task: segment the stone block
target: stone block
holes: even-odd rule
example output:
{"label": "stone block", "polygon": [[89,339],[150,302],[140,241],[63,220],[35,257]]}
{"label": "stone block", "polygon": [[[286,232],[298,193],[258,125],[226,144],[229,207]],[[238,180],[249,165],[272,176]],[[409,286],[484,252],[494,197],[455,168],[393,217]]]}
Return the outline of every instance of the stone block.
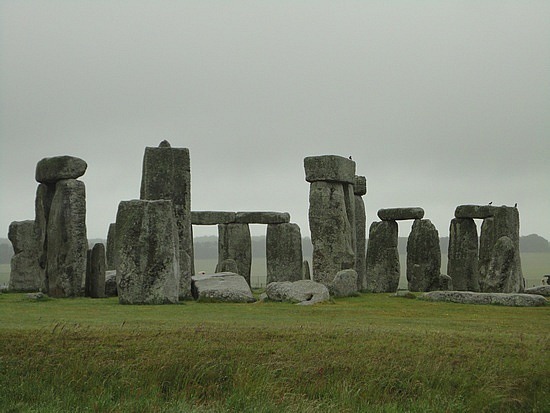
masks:
{"label": "stone block", "polygon": [[236,223],[249,224],[275,224],[290,223],[290,214],[286,212],[254,211],[248,212],[237,212],[235,220]]}
{"label": "stone block", "polygon": [[37,236],[35,230],[35,221],[31,220],[25,221],[15,221],[10,224],[8,234],[8,238],[12,243],[14,254],[11,260],[9,286],[9,290],[14,291],[38,291],[44,288],[44,284],[43,273],[39,265],[39,260],[40,250]]}
{"label": "stone block", "polygon": [[58,156],[41,159],[37,164],[35,174],[35,178],[38,183],[51,184],[61,180],[70,179],[76,179],[84,174],[87,168],[87,163],[83,160],[79,158],[71,156]]}
{"label": "stone block", "polygon": [[235,261],[238,269],[237,274],[243,276],[250,286],[250,278],[252,255],[250,230],[248,224],[236,223],[222,224],[218,225],[218,264],[226,260],[231,259]]}
{"label": "stone block", "polygon": [[494,216],[495,210],[496,207],[489,205],[461,205],[456,207],[455,212],[455,217],[458,218],[484,219]]}
{"label": "stone block", "polygon": [[304,160],[304,165],[306,177],[306,181],[311,183],[319,181],[338,182],[342,183],[355,184],[355,173],[356,165],[354,161],[347,158],[335,155],[324,155],[322,156],[316,156],[306,157]]}
{"label": "stone block", "polygon": [[318,303],[325,302],[330,300],[330,294],[328,289],[325,285],[309,280],[300,280],[295,282],[285,281],[287,282],[277,282],[269,283],[266,287],[266,294],[269,299],[273,301],[289,302],[301,305],[310,305]]}
{"label": "stone block", "polygon": [[200,275],[196,275],[192,277],[192,294],[194,299],[200,302],[220,302],[243,303],[250,303],[255,301],[249,285],[246,281],[243,276],[233,273],[225,272],[221,273]]}
{"label": "stone block", "polygon": [[367,184],[366,177],[364,176],[357,176],[356,174],[355,178],[354,187],[354,194],[359,196],[363,196],[367,194]]}
{"label": "stone block", "polygon": [[347,269],[341,271],[337,273],[332,282],[327,286],[332,297],[347,297],[354,296],[358,295],[357,282],[357,272],[353,269]]}
{"label": "stone block", "polygon": [[476,224],[472,218],[455,218],[451,220],[449,232],[448,258],[447,273],[452,278],[453,289],[461,291],[480,291],[479,280],[479,276],[478,237]]}
{"label": "stone block", "polygon": [[461,291],[434,291],[426,292],[417,298],[429,301],[437,301],[450,302],[464,304],[483,304],[487,305],[492,304],[497,305],[519,307],[523,307],[542,306],[546,305],[547,301],[544,297],[539,295],[523,294],[486,293],[481,293]]}
{"label": "stone block", "polygon": [[303,259],[302,250],[302,242],[300,229],[298,225],[293,223],[285,223],[281,224],[270,224],[267,226],[266,247],[267,284],[272,282],[291,281],[296,281],[302,279],[302,263]]}
{"label": "stone block", "polygon": [[191,221],[193,225],[215,225],[222,224],[235,223],[236,214],[235,212],[215,211],[191,211]]}
{"label": "stone block", "polygon": [[414,221],[407,243],[407,270],[408,290],[415,292],[421,291],[421,292],[437,290],[440,288],[441,255],[438,231],[429,219],[418,219]]}
{"label": "stone block", "polygon": [[402,208],[396,208],[380,209],[377,214],[380,219],[384,221],[412,220],[421,219],[424,217],[424,210],[419,207],[404,207]]}
{"label": "stone block", "polygon": [[398,249],[398,224],[394,221],[383,221],[379,222],[373,222],[370,227],[368,243],[366,255],[366,285],[362,291],[377,293],[397,291],[400,275],[400,265]]}

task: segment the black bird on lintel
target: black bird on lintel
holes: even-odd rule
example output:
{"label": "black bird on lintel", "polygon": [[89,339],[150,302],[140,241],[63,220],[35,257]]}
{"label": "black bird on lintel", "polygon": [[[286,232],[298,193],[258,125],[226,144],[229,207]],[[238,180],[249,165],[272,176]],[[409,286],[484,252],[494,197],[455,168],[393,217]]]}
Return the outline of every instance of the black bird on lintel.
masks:
{"label": "black bird on lintel", "polygon": [[352,160],[352,156],[350,154],[349,159],[350,160]]}
{"label": "black bird on lintel", "polygon": [[519,204],[515,203],[514,207],[517,208],[517,205]]}
{"label": "black bird on lintel", "polygon": [[492,201],[488,203],[488,205],[492,205],[493,202]]}

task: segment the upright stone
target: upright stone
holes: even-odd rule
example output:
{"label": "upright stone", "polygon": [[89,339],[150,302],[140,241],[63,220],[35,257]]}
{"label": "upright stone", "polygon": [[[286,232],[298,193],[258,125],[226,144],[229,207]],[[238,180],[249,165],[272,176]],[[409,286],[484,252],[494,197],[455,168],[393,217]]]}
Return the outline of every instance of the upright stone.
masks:
{"label": "upright stone", "polygon": [[191,219],[191,185],[189,148],[172,148],[167,141],[162,141],[158,148],[146,147],[144,155],[140,199],[147,200],[171,200],[178,229],[180,254],[179,261],[181,274],[180,281],[180,298],[191,298],[191,277],[194,273],[192,228]]}
{"label": "upright stone", "polygon": [[436,290],[440,290],[441,256],[438,231],[429,219],[418,219],[414,221],[407,243],[407,271],[408,289],[411,291],[419,291],[423,292]]}
{"label": "upright stone", "polygon": [[46,234],[46,278],[48,286],[48,294],[52,297],[72,297],[80,295],[85,277],[88,245],[86,227],[86,205],[85,186],[83,182],[73,179],[57,181],[48,219]]}
{"label": "upright stone", "polygon": [[11,260],[11,265],[9,287],[10,291],[38,291],[44,289],[44,285],[41,270],[39,266],[39,255],[40,251],[38,241],[35,230],[35,222],[31,220],[25,221],[16,221],[11,223],[9,227],[8,238],[11,242],[14,250],[14,255]]}
{"label": "upright stone", "polygon": [[365,259],[366,249],[366,211],[362,196],[366,194],[366,178],[363,176],[356,176],[355,179],[354,191],[355,197],[354,201],[355,211],[355,235],[356,239],[355,246],[355,270],[357,274],[358,283],[357,287],[359,291],[367,291],[366,276],[366,263]]}
{"label": "upright stone", "polygon": [[105,287],[106,277],[106,259],[105,248],[102,243],[96,243],[90,251],[89,249],[88,260],[89,258],[86,285],[86,296],[93,298],[104,298],[106,295]]}
{"label": "upright stone", "polygon": [[231,224],[222,224],[218,225],[218,262],[220,266],[223,261],[230,259],[234,260],[237,264],[238,270],[238,274],[244,277],[248,284],[250,285],[251,262],[252,258],[251,239],[249,225],[245,224],[229,223]]}
{"label": "upright stone", "polygon": [[116,234],[116,223],[110,223],[108,230],[107,238],[106,253],[106,270],[114,270],[116,267],[115,257],[116,255],[116,248],[115,244]]}
{"label": "upright stone", "polygon": [[467,291],[480,292],[479,282],[478,255],[478,237],[476,224],[472,218],[455,218],[451,221],[449,233],[448,259],[447,274],[451,277],[453,288],[459,291]]}
{"label": "upright stone", "polygon": [[55,191],[55,184],[39,184],[36,194],[35,203],[35,229],[38,245],[38,261],[41,283],[43,292],[48,292],[48,285],[46,277],[47,245],[47,228],[51,207],[51,205]]}
{"label": "upright stone", "polygon": [[179,246],[178,231],[171,201],[167,200],[150,201],[138,200],[124,201],[119,204],[116,221],[116,244],[118,253],[117,264],[117,285],[119,302],[123,304],[152,304],[177,303],[179,296]]}
{"label": "upright stone", "polygon": [[273,282],[291,281],[292,282],[302,279],[302,262],[303,260],[300,227],[296,224],[292,223],[284,223],[282,224],[270,224],[267,227],[266,246],[267,279],[266,284]]}
{"label": "upright stone", "polygon": [[374,222],[370,225],[368,244],[366,255],[366,284],[365,291],[377,293],[384,292],[393,292],[397,291],[400,277],[400,266],[398,248],[398,225],[396,221],[383,221],[379,222]]}

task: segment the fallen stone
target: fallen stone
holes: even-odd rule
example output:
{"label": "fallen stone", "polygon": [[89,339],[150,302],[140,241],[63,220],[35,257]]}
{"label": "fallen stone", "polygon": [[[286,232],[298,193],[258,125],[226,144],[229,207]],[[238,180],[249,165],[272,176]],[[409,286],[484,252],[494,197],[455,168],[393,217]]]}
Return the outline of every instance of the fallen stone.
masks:
{"label": "fallen stone", "polygon": [[266,241],[266,266],[267,270],[266,279],[266,285],[272,282],[291,281],[296,281],[302,279],[302,264],[303,260],[302,249],[302,242],[300,228],[297,224],[291,223],[284,223],[282,224],[270,224],[267,226]]}
{"label": "fallen stone", "polygon": [[366,286],[361,291],[377,293],[397,291],[400,275],[400,265],[398,247],[398,225],[396,221],[376,221],[371,224],[366,255]]}
{"label": "fallen stone", "polygon": [[223,273],[201,275],[196,275],[192,277],[192,290],[193,298],[200,302],[220,302],[243,303],[250,303],[255,301],[249,286],[244,277],[235,273],[225,272]]}
{"label": "fallen stone", "polygon": [[235,223],[252,224],[281,224],[290,222],[290,214],[286,212],[261,212],[254,211],[250,212],[236,212]]}
{"label": "fallen stone", "polygon": [[271,283],[266,286],[266,293],[269,300],[295,303],[301,305],[310,305],[323,302],[330,300],[330,294],[328,288],[324,285],[311,280],[301,280],[293,282],[277,282]]}
{"label": "fallen stone", "polygon": [[484,219],[494,216],[495,210],[496,207],[489,205],[461,205],[456,207],[454,217],[459,218]]}
{"label": "fallen stone", "polygon": [[105,276],[105,296],[108,297],[115,297],[118,295],[117,292],[116,271],[117,270],[107,270]]}
{"label": "fallen stone", "polygon": [[215,225],[220,224],[235,223],[236,216],[236,212],[214,211],[191,211],[191,221],[193,225]]}
{"label": "fallen stone", "polygon": [[527,294],[532,294],[541,295],[545,297],[550,297],[550,285],[540,285],[542,286],[538,286],[525,289],[524,293]]}
{"label": "fallen stone", "polygon": [[548,302],[542,295],[522,294],[488,293],[481,293],[461,291],[434,291],[425,293],[417,298],[429,301],[438,301],[451,302],[465,304],[493,304],[506,306],[523,307],[543,306]]}
{"label": "fallen stone", "polygon": [[37,292],[35,293],[30,293],[26,294],[26,298],[37,301],[40,300],[44,299],[47,296],[41,292]]}
{"label": "fallen stone", "polygon": [[55,157],[45,158],[38,162],[36,167],[35,176],[36,181],[40,183],[51,184],[61,180],[70,179],[76,179],[84,174],[87,168],[87,163],[83,160],[79,158],[71,156],[57,156]]}
{"label": "fallen stone", "polygon": [[424,217],[424,210],[419,207],[405,207],[403,208],[396,208],[380,209],[377,214],[380,219],[384,221],[412,220],[421,219]]}
{"label": "fallen stone", "polygon": [[408,283],[408,290],[416,292],[432,291],[440,289],[441,254],[438,231],[429,219],[416,219],[413,224],[407,242],[407,265],[406,272]]}
{"label": "fallen stone", "polygon": [[324,155],[322,156],[316,156],[306,157],[304,160],[304,165],[306,177],[306,181],[311,183],[319,181],[337,182],[353,184],[355,183],[355,170],[356,166],[355,162],[347,158],[335,155]]}
{"label": "fallen stone", "polygon": [[327,286],[329,290],[330,295],[337,298],[344,297],[358,296],[357,283],[357,272],[353,269],[347,269],[341,271],[337,273],[332,282]]}

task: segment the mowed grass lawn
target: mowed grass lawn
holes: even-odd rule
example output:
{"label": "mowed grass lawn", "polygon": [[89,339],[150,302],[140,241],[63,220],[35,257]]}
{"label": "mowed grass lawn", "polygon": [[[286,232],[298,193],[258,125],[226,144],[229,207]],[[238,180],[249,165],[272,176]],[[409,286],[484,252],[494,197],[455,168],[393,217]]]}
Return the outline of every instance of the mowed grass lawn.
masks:
{"label": "mowed grass lawn", "polygon": [[550,306],[535,308],[518,308],[435,303],[392,297],[388,294],[368,294],[310,307],[279,303],[221,304],[186,302],[178,305],[150,306],[119,305],[117,299],[49,299],[37,302],[27,299],[25,294],[0,294],[0,412],[437,412],[550,412]]}

